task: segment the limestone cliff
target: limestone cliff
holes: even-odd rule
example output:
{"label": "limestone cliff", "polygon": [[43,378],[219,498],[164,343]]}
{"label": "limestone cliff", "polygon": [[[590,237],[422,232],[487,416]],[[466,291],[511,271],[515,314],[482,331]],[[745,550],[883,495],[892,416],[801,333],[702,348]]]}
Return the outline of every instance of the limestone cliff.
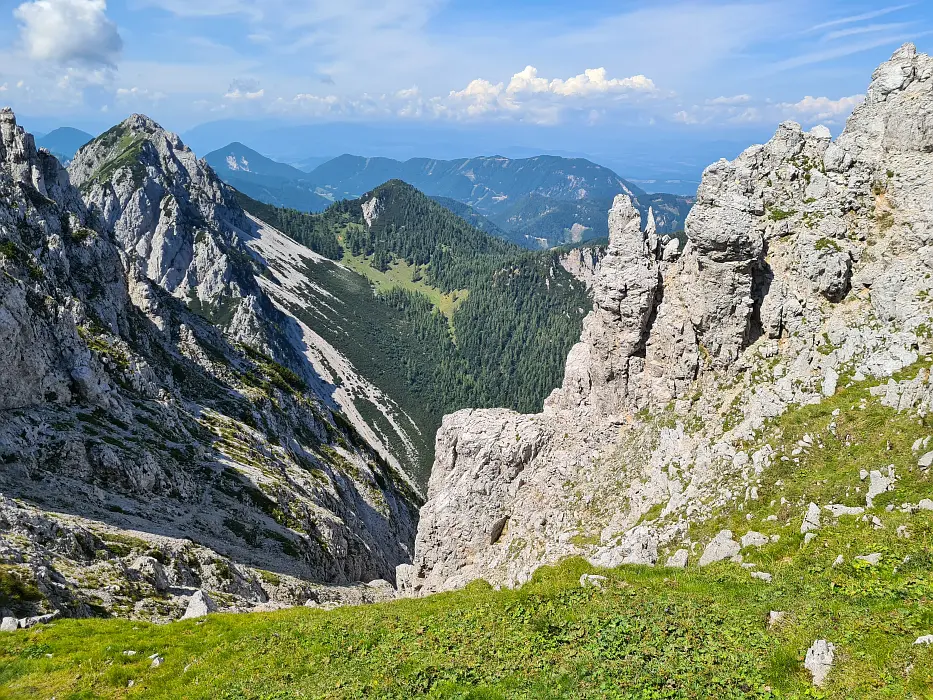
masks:
{"label": "limestone cliff", "polygon": [[240,238],[256,227],[229,199],[224,187],[178,141],[143,118],[133,117],[116,132],[84,148],[74,163],[75,180],[84,187],[86,201],[54,157],[38,150],[8,109],[0,114],[0,359],[0,562],[15,568],[43,594],[38,606],[56,607],[71,615],[116,614],[162,619],[180,616],[191,593],[203,587],[227,610],[375,596],[359,587],[325,589],[322,585],[392,578],[396,564],[409,560],[418,496],[404,475],[385,461],[334,407],[325,386],[293,345],[288,317],[276,310],[255,280],[262,263],[248,252]]}
{"label": "limestone cliff", "polygon": [[[769,143],[749,148],[734,161],[720,161],[707,168],[686,225],[688,242],[683,252],[662,245],[626,196],[617,198],[610,213],[610,244],[594,287],[594,307],[568,360],[564,385],[549,398],[541,415],[527,416],[505,411],[465,411],[446,417],[437,437],[437,460],[419,525],[414,564],[400,568],[399,581],[407,592],[444,591],[479,577],[501,586],[525,581],[537,566],[579,553],[599,564],[654,563],[665,553],[683,549],[678,564],[705,542],[694,539],[690,531],[723,504],[756,498],[758,478],[775,456],[764,426],[792,405],[811,403],[834,394],[840,382],[883,381],[930,352],[931,292],[933,285],[933,170],[933,60],[907,44],[875,72],[864,104],[857,108],[835,143],[823,126],[804,133],[797,123],[783,123]],[[929,405],[929,383],[921,379],[887,388],[889,405]]]}

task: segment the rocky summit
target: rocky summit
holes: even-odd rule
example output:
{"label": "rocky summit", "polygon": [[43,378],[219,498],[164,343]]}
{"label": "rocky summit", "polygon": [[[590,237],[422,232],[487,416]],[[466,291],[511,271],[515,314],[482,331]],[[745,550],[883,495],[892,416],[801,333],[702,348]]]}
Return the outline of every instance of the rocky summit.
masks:
{"label": "rocky summit", "polygon": [[370,445],[341,413],[305,355],[297,322],[275,306],[256,280],[267,267],[245,244],[260,227],[237,206],[228,188],[174,136],[145,117],[134,116],[81,149],[68,172],[17,125],[12,111],[0,112],[0,373],[0,554],[6,575],[33,583],[34,595],[0,604],[15,617],[57,610],[71,616],[113,614],[150,619],[180,618],[194,593],[209,588],[218,610],[377,599],[385,590],[356,583],[393,578],[395,566],[409,560],[419,495],[406,476]]}
{"label": "rocky summit", "polygon": [[[707,168],[686,224],[688,242],[683,252],[663,247],[627,196],[618,196],[610,213],[610,242],[594,285],[594,304],[581,338],[568,357],[565,380],[537,416],[499,410],[465,410],[446,417],[437,437],[437,457],[419,524],[413,565],[399,567],[400,586],[411,595],[454,589],[480,578],[502,587],[521,585],[539,567],[578,554],[599,565],[705,562],[739,555],[743,533],[705,533],[703,523],[725,508],[749,509],[756,503],[764,470],[779,460],[799,460],[798,454],[781,453],[772,425],[791,407],[821,403],[848,386],[867,384],[886,406],[923,415],[931,403],[929,370],[922,359],[930,355],[933,275],[931,116],[933,112],[933,60],[906,44],[875,72],[864,104],[858,107],[836,141],[823,126],[804,132],[797,123],[784,122],[770,141]],[[882,493],[897,477],[878,464],[877,487]],[[789,504],[804,519],[808,505]]]}

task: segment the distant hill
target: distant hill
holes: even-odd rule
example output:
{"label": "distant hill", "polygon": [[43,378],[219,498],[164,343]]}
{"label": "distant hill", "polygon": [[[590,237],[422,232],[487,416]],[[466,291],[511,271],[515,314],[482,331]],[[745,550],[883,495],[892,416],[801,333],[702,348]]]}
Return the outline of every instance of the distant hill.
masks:
{"label": "distant hill", "polygon": [[445,161],[418,158],[405,161],[344,155],[319,166],[310,175],[322,192],[326,191],[335,199],[358,196],[391,179],[399,179],[434,197],[444,197],[466,204],[476,213],[483,215],[507,233],[506,238],[529,248],[545,248],[607,236],[607,213],[615,196],[622,193],[631,195],[645,215],[649,206],[654,206],[659,230],[666,233],[681,230],[693,199],[674,195],[650,195],[606,168],[584,159],[549,156],[516,159],[494,156]]}
{"label": "distant hill", "polygon": [[37,147],[46,148],[58,158],[64,162],[71,161],[78,150],[84,145],[94,139],[93,135],[78,129],[67,127],[60,127],[36,139]]}
{"label": "distant hill", "polygon": [[333,202],[317,193],[307,173],[292,166],[272,160],[238,142],[234,142],[223,148],[210,153],[204,158],[221,179],[253,198],[268,204],[308,212],[321,212]]}
{"label": "distant hill", "polygon": [[506,231],[467,204],[448,197],[432,196],[431,199],[466,221],[474,227],[496,237],[511,241],[518,245],[527,246],[520,236],[513,236],[510,232]]}
{"label": "distant hill", "polygon": [[490,234],[531,249],[548,248],[608,236],[608,210],[617,194],[629,194],[644,216],[652,205],[660,232],[680,231],[694,199],[677,195],[649,194],[610,170],[585,159],[547,155],[516,159],[494,156],[452,160],[368,158],[346,154],[324,162],[309,173],[268,158],[237,142],[209,154],[206,159],[222,179],[252,198],[268,204],[308,212],[321,211],[334,201],[355,199],[389,181],[398,179],[439,200],[443,205]]}

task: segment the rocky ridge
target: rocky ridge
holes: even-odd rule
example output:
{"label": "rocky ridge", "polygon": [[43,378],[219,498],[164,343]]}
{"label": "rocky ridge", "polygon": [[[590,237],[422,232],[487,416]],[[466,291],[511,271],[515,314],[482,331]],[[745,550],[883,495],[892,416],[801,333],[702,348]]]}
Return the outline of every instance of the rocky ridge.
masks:
{"label": "rocky ridge", "polygon": [[[399,586],[410,595],[452,589],[478,578],[506,587],[523,583],[539,565],[581,554],[597,565],[654,564],[668,556],[680,567],[710,551],[704,562],[737,556],[744,546],[730,530],[713,537],[701,527],[714,513],[755,503],[763,475],[779,460],[795,460],[815,443],[812,435],[790,454],[781,454],[767,428],[791,407],[815,404],[833,397],[842,386],[878,385],[870,391],[888,406],[923,414],[931,403],[928,367],[933,278],[930,179],[933,100],[933,60],[907,44],[875,72],[864,104],[856,109],[836,142],[823,126],[804,132],[797,123],[785,122],[767,144],[751,147],[733,162],[721,161],[707,168],[687,224],[688,244],[683,251],[663,248],[626,195],[617,198],[610,214],[610,244],[594,286],[594,309],[586,320],[580,343],[569,354],[564,385],[549,398],[541,415],[470,409],[446,417],[437,437],[437,458],[419,525],[413,565],[399,567]],[[879,469],[871,481],[892,485],[896,475]],[[807,503],[786,504],[805,519]],[[869,524],[881,519],[866,512]]]}
{"label": "rocky ridge", "polygon": [[178,618],[195,592],[204,589],[222,610],[380,598],[385,589],[346,584],[392,578],[395,566],[409,559],[419,495],[402,472],[384,459],[337,409],[327,387],[296,344],[296,322],[275,306],[255,279],[266,268],[245,244],[258,226],[235,205],[226,187],[173,135],[137,115],[81,150],[70,174],[17,125],[11,110],[0,116],[0,335],[5,348],[0,365],[0,576],[25,594],[0,616],[25,617],[56,609],[67,615],[116,614],[155,619]]}

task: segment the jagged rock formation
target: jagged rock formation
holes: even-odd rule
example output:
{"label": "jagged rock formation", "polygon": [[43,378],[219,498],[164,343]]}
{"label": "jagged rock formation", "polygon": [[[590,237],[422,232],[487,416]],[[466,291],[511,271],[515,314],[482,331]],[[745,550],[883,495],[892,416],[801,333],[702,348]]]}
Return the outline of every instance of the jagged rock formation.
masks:
{"label": "jagged rock formation", "polygon": [[[816,402],[834,394],[841,381],[884,380],[930,351],[933,238],[931,231],[933,60],[907,44],[875,72],[866,98],[835,143],[823,126],[804,133],[798,124],[785,122],[767,144],[750,148],[733,162],[721,161],[707,168],[687,224],[688,245],[682,254],[661,244],[625,195],[616,199],[610,217],[610,244],[594,288],[594,308],[568,360],[564,385],[547,400],[543,414],[527,416],[504,411],[463,411],[446,418],[437,438],[437,460],[420,522],[413,565],[398,571],[403,590],[422,593],[453,588],[479,577],[501,586],[521,583],[538,566],[578,553],[599,564],[652,563],[676,551],[677,566],[707,543],[692,540],[690,529],[722,505],[756,497],[757,476],[776,458],[760,428],[791,406]],[[926,376],[882,386],[887,405],[930,406]]]}
{"label": "jagged rock formation", "polygon": [[[294,342],[295,321],[275,308],[255,279],[265,268],[242,242],[257,227],[232,201],[225,187],[173,136],[137,116],[84,148],[74,162],[74,179],[84,187],[87,204],[57,160],[36,146],[6,109],[0,115],[0,381],[0,559],[38,591],[37,610],[55,608],[73,616],[107,612],[164,619],[179,616],[193,590],[206,589],[223,610],[338,599],[343,593],[308,582],[336,584],[392,578],[395,566],[409,560],[418,496],[403,473],[386,462],[334,408],[326,389]],[[345,590],[350,600],[373,598],[352,587]]]}
{"label": "jagged rock formation", "polygon": [[559,259],[560,265],[577,279],[583,282],[588,290],[595,285],[598,275],[599,266],[606,253],[605,248],[600,246],[582,246],[560,254]]}

